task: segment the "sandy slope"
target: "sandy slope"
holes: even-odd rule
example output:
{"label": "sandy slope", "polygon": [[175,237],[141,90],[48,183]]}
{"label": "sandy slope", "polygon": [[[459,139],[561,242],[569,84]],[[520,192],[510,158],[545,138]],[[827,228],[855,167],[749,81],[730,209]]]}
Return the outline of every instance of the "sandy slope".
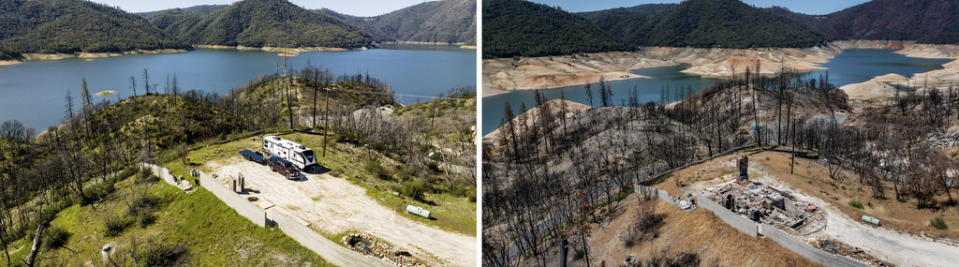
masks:
{"label": "sandy slope", "polygon": [[895,86],[900,83],[908,81],[910,79],[897,74],[888,74],[876,77],[866,82],[851,84],[840,87],[848,96],[850,100],[867,100],[881,98],[888,98],[893,97],[898,89]]}
{"label": "sandy slope", "polygon": [[225,175],[235,175],[240,172],[247,178],[248,188],[260,191],[255,194],[266,202],[274,204],[270,209],[306,221],[314,228],[330,234],[336,234],[351,230],[369,233],[401,248],[408,250],[416,257],[434,265],[475,266],[478,250],[475,245],[477,238],[455,233],[448,232],[413,221],[381,205],[365,193],[365,189],[346,180],[325,174],[317,175],[308,175],[305,180],[291,181],[272,171],[267,167],[245,161],[235,161],[224,165],[208,162],[209,167],[223,179]]}
{"label": "sandy slope", "polygon": [[679,64],[670,61],[645,57],[638,53],[622,52],[608,52],[559,56],[524,58],[516,59],[510,58],[488,59],[483,61],[483,86],[484,96],[515,90],[544,89],[581,85],[588,83],[597,83],[601,77],[608,81],[639,78],[648,78],[640,75],[632,74],[630,70],[653,67],[669,66]]}

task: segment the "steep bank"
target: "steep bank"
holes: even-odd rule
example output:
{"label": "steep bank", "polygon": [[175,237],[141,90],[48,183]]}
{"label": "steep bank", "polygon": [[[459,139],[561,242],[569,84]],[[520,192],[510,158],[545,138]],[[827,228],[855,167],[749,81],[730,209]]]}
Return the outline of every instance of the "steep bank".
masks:
{"label": "steep bank", "polygon": [[598,83],[601,78],[607,81],[641,78],[649,78],[644,76],[634,74],[629,72],[636,69],[677,65],[679,63],[667,60],[650,58],[634,52],[607,52],[558,56],[523,58],[518,59],[508,58],[489,59],[483,61],[483,86],[484,96],[493,95],[513,90],[545,89],[581,85],[588,83]]}

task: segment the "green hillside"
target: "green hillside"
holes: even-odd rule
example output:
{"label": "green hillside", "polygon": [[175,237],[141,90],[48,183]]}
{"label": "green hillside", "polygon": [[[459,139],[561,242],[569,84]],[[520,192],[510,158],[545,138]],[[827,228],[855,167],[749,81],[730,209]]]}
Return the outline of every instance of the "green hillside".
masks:
{"label": "green hillside", "polygon": [[923,43],[959,43],[959,8],[959,2],[950,0],[874,0],[833,13],[821,16],[808,15],[792,12],[784,8],[773,8],[773,11],[805,24],[834,39],[895,40],[914,40]]}
{"label": "green hillside", "polygon": [[337,17],[366,31],[380,41],[408,41],[465,43],[476,44],[476,0],[443,0],[438,1],[426,2],[374,17],[358,17],[338,13],[328,9],[317,10],[317,12]]}
{"label": "green hillside", "polygon": [[0,46],[5,47],[11,52],[20,53],[63,53],[86,52],[117,52],[138,49],[189,48],[186,44],[178,41],[153,26],[146,20],[139,16],[127,13],[109,6],[81,0],[0,0]]}
{"label": "green hillside", "polygon": [[809,47],[824,44],[828,38],[804,25],[764,9],[756,8],[736,0],[687,0],[676,6],[651,14],[636,13],[630,14],[620,14],[617,21],[609,21],[609,17],[616,18],[615,13],[604,16],[597,16],[597,20],[604,28],[614,35],[623,37],[624,41],[636,46],[707,47],[736,48],[781,47]]}
{"label": "green hillside", "polygon": [[285,0],[245,0],[207,14],[186,12],[174,10],[161,14],[154,14],[151,20],[167,32],[188,43],[200,45],[238,45],[254,47],[330,47],[351,48],[369,46],[374,39],[361,30],[336,18],[304,9]]}
{"label": "green hillside", "polygon": [[523,56],[537,56],[558,55],[585,52],[598,52],[605,51],[625,50],[629,48],[616,38],[590,23],[587,19],[549,6],[518,0],[492,0],[483,2],[483,58]]}

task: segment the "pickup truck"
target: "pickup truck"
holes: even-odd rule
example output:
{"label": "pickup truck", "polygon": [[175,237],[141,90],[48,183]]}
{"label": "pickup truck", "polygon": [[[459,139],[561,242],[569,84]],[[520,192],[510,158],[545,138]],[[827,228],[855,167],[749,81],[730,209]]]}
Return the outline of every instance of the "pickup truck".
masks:
{"label": "pickup truck", "polygon": [[297,179],[303,175],[296,169],[292,163],[284,159],[276,157],[270,157],[267,162],[270,167],[271,167],[272,171],[277,172],[283,175],[288,179]]}
{"label": "pickup truck", "polygon": [[247,160],[252,161],[258,163],[262,165],[266,165],[266,160],[264,156],[260,152],[256,152],[249,150],[244,149],[238,152]]}

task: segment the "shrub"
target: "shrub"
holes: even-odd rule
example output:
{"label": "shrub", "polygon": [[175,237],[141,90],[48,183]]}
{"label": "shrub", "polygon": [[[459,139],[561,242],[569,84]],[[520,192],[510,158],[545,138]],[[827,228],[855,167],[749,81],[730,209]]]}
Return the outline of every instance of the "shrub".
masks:
{"label": "shrub", "polygon": [[368,158],[364,160],[364,169],[368,171],[370,174],[379,179],[388,180],[392,179],[392,177],[388,170],[377,161]]}
{"label": "shrub", "polygon": [[58,227],[50,227],[45,230],[44,234],[44,238],[43,247],[49,250],[59,248],[65,245],[69,239],[71,235],[70,233]]}
{"label": "shrub", "polygon": [[105,237],[113,237],[118,236],[132,223],[129,219],[117,216],[109,216],[104,223],[106,228],[104,234]]}
{"label": "shrub", "polygon": [[664,221],[664,215],[655,213],[655,206],[654,202],[648,201],[644,201],[637,207],[637,211],[633,220],[633,224],[628,227],[626,231],[621,234],[620,238],[628,248],[639,242],[655,239],[658,235],[658,232]]}
{"label": "shrub", "polygon": [[146,246],[142,255],[145,261],[145,266],[169,266],[178,265],[177,262],[182,256],[188,253],[186,247],[178,245],[162,244],[155,244],[151,242],[146,244]]}
{"label": "shrub", "polygon": [[945,222],[941,217],[937,217],[931,220],[930,221],[930,226],[940,230],[944,230],[948,229],[948,227]]}
{"label": "shrub", "polygon": [[858,201],[854,200],[851,201],[850,200],[848,204],[853,207],[860,209],[864,209],[864,207],[862,203]]}
{"label": "shrub", "polygon": [[413,180],[415,181],[408,181],[403,183],[402,194],[413,199],[423,202],[425,202],[425,194],[427,190],[427,186],[423,182]]}

